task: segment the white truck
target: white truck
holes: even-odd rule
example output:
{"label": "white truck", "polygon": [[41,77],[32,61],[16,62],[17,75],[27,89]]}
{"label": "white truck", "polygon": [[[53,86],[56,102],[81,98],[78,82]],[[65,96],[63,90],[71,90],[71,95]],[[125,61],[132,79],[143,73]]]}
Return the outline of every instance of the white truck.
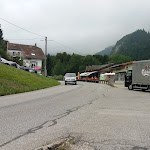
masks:
{"label": "white truck", "polygon": [[125,86],[128,87],[129,90],[137,89],[141,89],[143,91],[150,89],[150,60],[144,60],[142,61],[135,61],[133,64],[132,70],[127,71],[127,73],[125,77]]}

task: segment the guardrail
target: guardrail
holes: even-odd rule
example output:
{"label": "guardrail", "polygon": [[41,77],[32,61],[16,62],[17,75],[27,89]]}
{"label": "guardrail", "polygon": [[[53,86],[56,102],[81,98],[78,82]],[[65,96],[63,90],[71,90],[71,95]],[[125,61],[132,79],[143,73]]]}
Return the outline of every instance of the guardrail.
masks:
{"label": "guardrail", "polygon": [[80,79],[80,81],[78,78],[78,81],[88,82],[92,82],[96,83],[105,84],[112,86],[114,86],[114,84],[107,80],[93,80],[95,79],[91,80],[83,79],[84,80]]}

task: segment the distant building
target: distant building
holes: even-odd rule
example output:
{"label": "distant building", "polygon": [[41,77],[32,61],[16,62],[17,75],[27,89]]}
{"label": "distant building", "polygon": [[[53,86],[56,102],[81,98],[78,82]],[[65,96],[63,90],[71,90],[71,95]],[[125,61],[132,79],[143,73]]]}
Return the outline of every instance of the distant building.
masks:
{"label": "distant building", "polygon": [[[89,72],[91,78],[93,75],[93,77],[96,76],[98,78],[101,76],[99,75],[106,72],[110,72],[111,71],[110,67],[111,68],[112,65],[113,67],[113,63],[109,63],[111,64],[98,65],[86,66],[85,72]],[[107,71],[106,70],[107,68]]]}
{"label": "distant building", "polygon": [[30,45],[26,45],[20,44],[10,43],[8,42],[7,48],[7,52],[10,56],[14,57],[18,57],[23,58],[23,65],[30,68],[34,69],[38,69],[38,72],[41,73],[42,65],[42,61],[45,57],[45,56],[41,48],[37,47],[36,44],[34,46]]}
{"label": "distant building", "polygon": [[115,80],[118,81],[124,81],[125,79],[125,75],[128,70],[132,70],[132,65],[134,61],[130,61],[132,62],[122,63],[124,64],[119,64],[112,66],[112,72],[115,73]]}
{"label": "distant building", "polygon": [[113,63],[102,65],[98,65],[86,66],[85,72],[88,73],[89,76],[92,77],[90,76],[95,76],[95,75],[99,78],[101,74],[108,73],[115,73],[115,80],[118,81],[124,81],[125,79],[125,75],[128,70],[132,70],[132,65],[134,61],[130,61],[132,62],[129,62],[121,64],[114,65]]}

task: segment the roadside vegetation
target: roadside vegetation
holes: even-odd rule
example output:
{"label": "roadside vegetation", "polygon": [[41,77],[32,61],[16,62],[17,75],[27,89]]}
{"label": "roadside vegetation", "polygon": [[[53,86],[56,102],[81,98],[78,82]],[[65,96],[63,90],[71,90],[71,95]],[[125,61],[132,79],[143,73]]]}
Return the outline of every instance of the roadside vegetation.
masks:
{"label": "roadside vegetation", "polygon": [[8,66],[0,63],[0,96],[19,93],[25,92],[42,89],[50,87],[59,85],[60,83],[57,81],[56,80],[44,77],[44,76],[33,73],[27,72],[23,70],[17,69],[13,67]]}
{"label": "roadside vegetation", "polygon": [[52,76],[53,79],[58,80],[63,80],[63,77],[65,76],[61,75],[56,75]]}
{"label": "roadside vegetation", "polygon": [[65,52],[61,53],[57,53],[56,56],[51,56],[49,53],[47,56],[47,72],[49,76],[65,76],[63,75],[67,72],[75,72],[76,74],[79,72],[84,72],[84,71],[86,68],[86,66],[97,65],[102,65],[110,63],[119,64],[119,63],[123,63],[131,61],[130,57],[119,54],[115,54],[112,56],[111,57],[106,55],[102,56],[103,55],[89,55],[83,56],[76,54],[71,54],[73,55],[68,54]]}

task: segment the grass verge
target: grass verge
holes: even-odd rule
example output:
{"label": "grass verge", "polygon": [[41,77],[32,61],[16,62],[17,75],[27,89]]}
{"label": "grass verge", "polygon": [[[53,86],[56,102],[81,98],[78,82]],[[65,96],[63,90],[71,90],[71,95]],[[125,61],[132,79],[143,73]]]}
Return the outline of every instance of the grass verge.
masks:
{"label": "grass verge", "polygon": [[17,69],[13,67],[8,66],[0,63],[0,96],[8,95],[13,94],[25,92],[42,89],[50,87],[59,85],[60,83],[57,81],[53,79],[48,78],[34,73],[30,73],[23,70]]}

